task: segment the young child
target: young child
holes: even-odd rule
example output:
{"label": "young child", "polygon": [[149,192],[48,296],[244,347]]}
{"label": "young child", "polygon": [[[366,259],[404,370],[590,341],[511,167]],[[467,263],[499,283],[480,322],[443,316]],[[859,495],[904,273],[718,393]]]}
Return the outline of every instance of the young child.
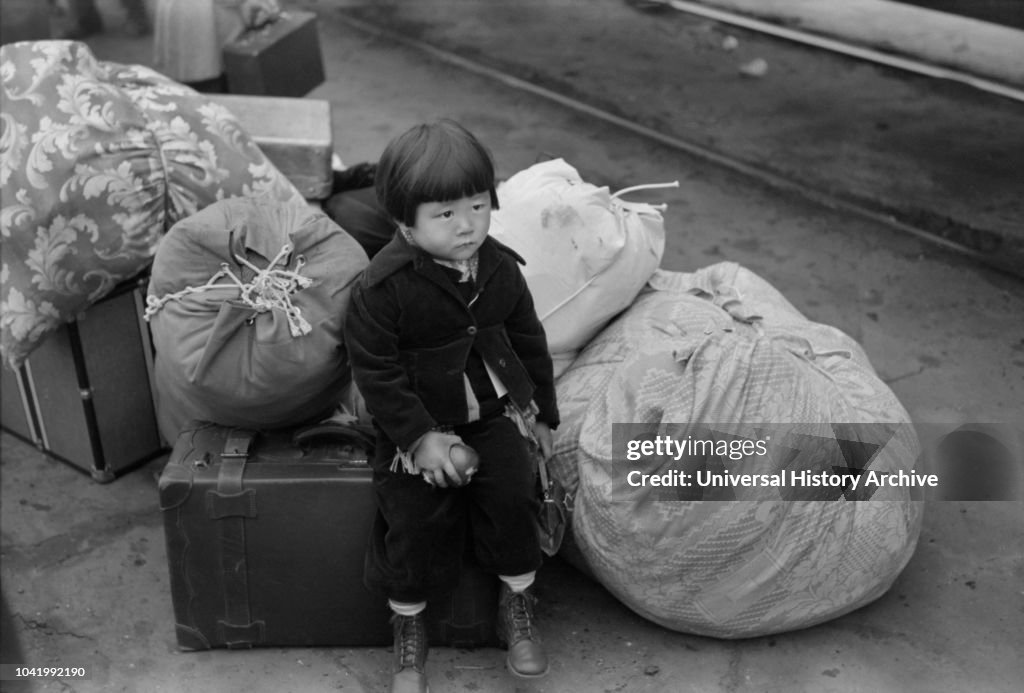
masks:
{"label": "young child", "polygon": [[[378,164],[375,185],[380,203],[398,227],[394,238],[376,254],[352,292],[344,329],[355,381],[378,430],[373,470],[378,510],[367,555],[365,578],[368,588],[388,595],[394,623],[396,666],[391,691],[425,691],[426,636],[422,613],[430,596],[451,591],[457,585],[467,537],[482,567],[499,575],[502,582],[498,616],[498,636],[508,647],[507,667],[516,675],[529,677],[545,675],[549,665],[534,623],[532,585],[541,561],[536,522],[538,503],[527,438],[534,440],[545,457],[551,454],[551,430],[559,424],[551,362],[544,332],[514,251],[488,237],[491,210],[498,208],[492,159],[481,143],[458,123],[446,120],[414,127],[388,144]],[[477,451],[480,465],[466,484],[452,461],[451,449],[460,442]]]}

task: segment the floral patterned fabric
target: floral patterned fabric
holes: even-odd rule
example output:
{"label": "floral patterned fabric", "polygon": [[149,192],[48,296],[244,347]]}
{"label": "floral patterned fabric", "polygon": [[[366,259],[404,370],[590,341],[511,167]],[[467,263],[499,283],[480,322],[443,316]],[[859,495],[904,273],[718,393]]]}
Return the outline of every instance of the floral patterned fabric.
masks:
{"label": "floral patterned fabric", "polygon": [[[744,462],[726,460],[731,471],[767,474],[797,468],[829,472],[849,464],[832,429],[837,422],[871,433],[885,428],[867,468],[881,472],[910,471],[919,457],[919,445],[905,409],[875,373],[859,345],[839,330],[807,320],[771,285],[738,265],[723,262],[693,273],[657,272],[633,305],[590,343],[557,382],[562,423],[556,433],[551,471],[575,497],[570,543],[562,551],[637,613],[674,630],[725,638],[750,637],[810,626],[858,608],[885,593],[912,556],[919,534],[924,504],[907,488],[878,488],[868,500],[811,500],[822,496],[791,488],[736,488],[733,494],[711,488],[697,498],[670,488],[624,485],[625,462],[613,455],[613,423],[664,426],[676,441],[726,428],[749,440],[790,427],[813,434],[787,439],[787,453]],[[674,467],[663,460],[646,460],[646,473],[659,474]]]}
{"label": "floral patterned fabric", "polygon": [[271,164],[225,108],[210,103],[198,93],[146,67],[98,61],[85,44],[68,40],[13,43],[0,47],[0,77],[3,87],[0,192],[2,196],[2,268],[0,272],[0,351],[7,363],[16,368],[50,331],[75,318],[119,283],[147,268],[165,231],[174,223],[217,200],[236,196],[267,195],[282,201],[303,199],[293,185]]}

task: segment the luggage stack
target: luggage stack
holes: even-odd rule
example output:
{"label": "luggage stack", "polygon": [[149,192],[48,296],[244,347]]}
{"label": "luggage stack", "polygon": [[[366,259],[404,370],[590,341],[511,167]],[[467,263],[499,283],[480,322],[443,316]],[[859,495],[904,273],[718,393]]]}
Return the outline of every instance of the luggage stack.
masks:
{"label": "luggage stack", "polygon": [[[174,440],[165,440],[157,426],[153,381],[153,348],[148,324],[143,319],[149,274],[147,270],[136,278],[123,282],[75,321],[65,325],[42,341],[19,370],[0,367],[0,427],[93,477],[104,484],[168,451]],[[209,95],[209,100],[228,108],[267,157],[312,205],[331,194],[333,141],[330,102],[320,99],[234,95]]]}
{"label": "luggage stack", "polygon": [[[358,427],[334,425],[284,428],[272,421],[245,429],[196,420],[180,429],[158,485],[164,524],[177,645],[185,651],[216,648],[389,646],[393,638],[387,601],[363,587],[364,555],[376,509],[368,457],[372,453],[373,435]],[[267,157],[314,206],[331,193],[333,141],[330,104],[324,100],[267,94],[279,92],[256,89],[255,93],[211,95],[209,100],[230,110]],[[469,647],[494,644],[499,580],[468,561],[458,591],[430,603],[428,636],[434,644]],[[155,280],[163,258],[158,254],[152,271]],[[319,250],[310,255],[310,262],[324,261]],[[254,260],[261,268],[269,258]],[[270,320],[270,313],[254,319]]]}
{"label": "luggage stack", "polygon": [[[159,500],[163,515],[177,643],[183,649],[390,645],[392,632],[386,600],[363,587],[364,552],[376,511],[368,457],[373,437],[352,437],[351,428],[319,427],[296,430],[246,430],[197,421],[166,441],[157,424],[154,378],[154,343],[145,316],[149,271],[127,282],[43,341],[18,371],[2,368],[2,427],[103,483],[174,448],[159,478]],[[278,64],[313,81],[300,86],[302,94],[323,79],[322,71],[296,69],[294,61],[271,59],[279,51],[303,51],[319,58],[314,23],[308,13],[288,13],[263,33],[246,38],[254,52],[232,68],[234,76],[249,65],[264,79],[247,94],[211,95],[208,99],[230,110],[265,155],[314,207],[331,194],[333,142],[330,104],[326,101],[285,95],[271,73]],[[462,647],[494,645],[499,580],[485,573],[469,558],[458,591],[430,603],[428,636],[434,644]]]}

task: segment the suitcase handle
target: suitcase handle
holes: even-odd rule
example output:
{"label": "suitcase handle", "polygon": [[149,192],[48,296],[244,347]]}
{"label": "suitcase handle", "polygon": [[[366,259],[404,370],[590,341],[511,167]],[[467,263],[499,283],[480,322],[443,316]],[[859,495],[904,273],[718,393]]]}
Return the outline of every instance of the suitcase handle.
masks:
{"label": "suitcase handle", "polygon": [[371,457],[375,449],[376,437],[371,426],[360,424],[345,424],[337,422],[327,422],[306,427],[298,430],[293,434],[292,443],[296,446],[307,450],[314,442],[325,440],[351,444],[365,451]]}

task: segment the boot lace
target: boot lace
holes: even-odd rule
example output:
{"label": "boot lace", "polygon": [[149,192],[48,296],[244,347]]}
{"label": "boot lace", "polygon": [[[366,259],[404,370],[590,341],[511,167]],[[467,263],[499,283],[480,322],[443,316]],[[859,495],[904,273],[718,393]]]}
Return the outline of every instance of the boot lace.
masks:
{"label": "boot lace", "polygon": [[412,667],[419,669],[422,652],[425,646],[425,637],[424,622],[422,618],[398,616],[399,637],[397,641],[399,664],[401,668]]}
{"label": "boot lace", "polygon": [[534,640],[532,600],[531,596],[525,593],[510,593],[507,608],[507,617],[510,628],[510,644],[523,640]]}

